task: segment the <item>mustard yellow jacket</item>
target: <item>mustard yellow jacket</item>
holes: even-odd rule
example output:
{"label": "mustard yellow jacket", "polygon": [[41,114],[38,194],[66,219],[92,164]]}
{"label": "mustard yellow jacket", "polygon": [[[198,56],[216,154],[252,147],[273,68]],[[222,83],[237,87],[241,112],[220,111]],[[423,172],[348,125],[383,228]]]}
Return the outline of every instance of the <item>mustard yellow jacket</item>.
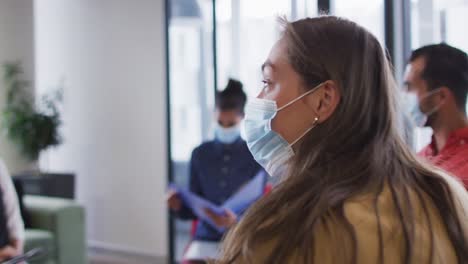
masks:
{"label": "mustard yellow jacket", "polygon": [[[439,263],[444,264],[457,263],[455,252],[449,238],[441,216],[427,197],[423,197],[426,201],[429,217],[426,216],[420,203],[412,202],[415,221],[414,228],[413,256],[410,263]],[[363,195],[345,202],[345,215],[355,229],[357,241],[357,264],[379,263],[379,241],[377,220],[373,203],[375,197]],[[293,253],[291,258],[287,263],[301,264],[310,263],[325,264],[346,263],[350,262],[351,243],[342,243],[344,238],[342,228],[335,228],[325,223],[317,226],[313,231],[315,239],[315,252],[313,260],[305,262],[299,251]],[[402,263],[405,253],[403,232],[389,188],[385,188],[378,198],[378,203],[383,241],[383,255],[384,263]],[[459,182],[450,176],[444,175],[444,177],[454,193],[458,214],[464,228],[465,237],[468,237],[468,194]],[[287,241],[276,241],[273,234],[271,242],[260,245],[254,250],[253,263],[266,263],[266,257],[270,255],[274,243],[287,243]],[[249,263],[242,256],[235,263]],[[410,193],[410,201],[415,201],[416,195]],[[433,237],[433,246],[431,251],[431,230]],[[429,220],[432,225],[432,229],[429,228]],[[291,232],[294,232],[294,227],[291,227]],[[336,245],[346,245],[340,248]]]}

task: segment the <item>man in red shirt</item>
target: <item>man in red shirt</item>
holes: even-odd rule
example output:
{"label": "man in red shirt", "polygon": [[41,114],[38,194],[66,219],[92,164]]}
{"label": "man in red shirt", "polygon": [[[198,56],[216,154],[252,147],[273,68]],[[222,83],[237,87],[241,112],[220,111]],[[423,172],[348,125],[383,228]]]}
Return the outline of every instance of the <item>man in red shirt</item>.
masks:
{"label": "man in red shirt", "polygon": [[460,50],[445,44],[437,44],[423,47],[413,51],[405,75],[405,82],[409,92],[414,98],[415,103],[411,114],[416,125],[432,127],[433,131],[432,142],[418,154],[427,158],[430,162],[457,177],[463,182],[468,189],[468,121],[466,112],[468,87],[468,59],[467,54]]}

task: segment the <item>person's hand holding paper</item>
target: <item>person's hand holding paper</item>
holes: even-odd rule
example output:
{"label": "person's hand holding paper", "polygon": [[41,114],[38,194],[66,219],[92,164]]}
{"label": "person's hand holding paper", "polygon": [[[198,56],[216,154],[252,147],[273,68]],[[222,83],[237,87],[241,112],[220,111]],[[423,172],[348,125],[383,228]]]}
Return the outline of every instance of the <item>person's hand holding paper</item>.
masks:
{"label": "person's hand holding paper", "polygon": [[237,221],[237,216],[233,211],[228,208],[224,208],[224,213],[222,214],[218,214],[208,208],[205,208],[204,211],[206,214],[218,228],[229,228],[234,225]]}
{"label": "person's hand holding paper", "polygon": [[177,199],[181,202],[180,206],[184,205],[191,209],[196,216],[201,220],[206,222],[216,229],[218,232],[223,233],[228,228],[235,224],[238,219],[238,215],[242,215],[245,210],[263,194],[263,190],[266,179],[266,175],[263,171],[258,173],[255,177],[244,185],[225,202],[221,205],[217,205],[212,202],[201,197],[187,190],[180,188],[173,184],[169,185],[169,195],[168,202],[169,206],[175,208],[179,206]]}
{"label": "person's hand holding paper", "polygon": [[6,247],[0,249],[0,262],[5,260],[8,259],[12,258],[18,255],[19,253],[14,247],[10,246],[6,246]]}
{"label": "person's hand holding paper", "polygon": [[170,188],[167,195],[167,201],[168,207],[172,210],[177,212],[178,211],[182,208],[182,201],[177,191],[177,190]]}

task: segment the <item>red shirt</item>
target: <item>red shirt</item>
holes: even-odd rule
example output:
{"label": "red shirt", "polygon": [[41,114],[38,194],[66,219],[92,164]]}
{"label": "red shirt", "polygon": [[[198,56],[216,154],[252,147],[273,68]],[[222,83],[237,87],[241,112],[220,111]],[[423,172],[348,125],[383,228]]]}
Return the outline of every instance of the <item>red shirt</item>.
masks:
{"label": "red shirt", "polygon": [[419,155],[426,158],[433,164],[441,168],[459,178],[468,190],[468,127],[465,128],[459,129],[453,132],[449,137],[446,144],[440,152],[436,153],[435,141],[433,136],[432,142],[421,151]]}

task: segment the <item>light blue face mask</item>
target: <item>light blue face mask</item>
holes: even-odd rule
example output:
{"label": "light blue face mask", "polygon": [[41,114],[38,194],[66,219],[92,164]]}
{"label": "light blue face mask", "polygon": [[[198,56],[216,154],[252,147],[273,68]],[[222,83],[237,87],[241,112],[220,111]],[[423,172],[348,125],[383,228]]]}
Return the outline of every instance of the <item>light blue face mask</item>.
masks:
{"label": "light blue face mask", "polygon": [[271,121],[276,115],[280,111],[286,108],[315,91],[323,85],[323,83],[303,94],[280,108],[278,108],[276,102],[272,100],[257,98],[250,99],[245,108],[246,115],[244,125],[247,145],[255,160],[268,172],[270,176],[277,176],[284,171],[289,160],[294,156],[294,152],[292,146],[305,136],[309,132],[318,125],[319,118],[315,117],[314,122],[311,127],[307,129],[304,133],[291,143],[289,143],[280,135],[271,129]]}
{"label": "light blue face mask", "polygon": [[420,104],[421,101],[427,98],[433,94],[438,92],[441,89],[436,89],[423,96],[420,100],[418,97],[415,93],[411,92],[406,95],[407,103],[407,111],[410,117],[414,124],[415,125],[419,127],[424,127],[427,123],[429,116],[430,116],[436,112],[437,112],[440,107],[440,104],[434,107],[429,112],[425,113],[421,111]]}
{"label": "light blue face mask", "polygon": [[239,125],[236,125],[232,127],[226,128],[223,127],[218,124],[216,124],[215,131],[215,136],[221,143],[226,144],[231,144],[235,142],[240,136],[240,129]]}

